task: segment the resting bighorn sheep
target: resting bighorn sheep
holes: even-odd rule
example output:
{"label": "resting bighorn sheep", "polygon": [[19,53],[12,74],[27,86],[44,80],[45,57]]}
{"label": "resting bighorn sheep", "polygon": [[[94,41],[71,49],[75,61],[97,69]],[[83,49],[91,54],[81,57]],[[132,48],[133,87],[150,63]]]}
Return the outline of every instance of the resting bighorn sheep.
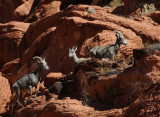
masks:
{"label": "resting bighorn sheep", "polygon": [[77,48],[75,45],[74,48],[73,46],[71,50],[69,47],[69,57],[73,57],[75,63],[78,64],[80,63],[91,59],[91,57],[89,58],[78,58],[75,52],[76,52]]}
{"label": "resting bighorn sheep", "polygon": [[[13,88],[13,89],[16,93],[16,101],[12,106],[12,117],[14,114],[14,107],[18,104],[22,107],[24,107],[26,105],[27,101],[32,94],[32,87],[35,87],[36,88],[35,97],[37,97],[37,85],[40,80],[40,74],[42,70],[42,68],[48,70],[49,70],[49,67],[48,67],[46,62],[44,58],[43,60],[41,57],[36,56],[34,57],[33,58],[33,59],[37,59],[37,60],[39,64],[38,68],[35,71],[28,74],[22,77],[21,79],[14,83]],[[28,88],[30,92],[30,94],[26,99],[24,102],[25,103],[24,105],[19,101],[20,95],[20,91],[24,89],[27,89]]]}
{"label": "resting bighorn sheep", "polygon": [[117,33],[115,34],[117,38],[116,41],[116,43],[114,44],[107,45],[101,46],[97,46],[93,48],[90,50],[91,56],[93,58],[101,58],[99,59],[104,58],[108,58],[112,60],[115,60],[115,58],[117,54],[119,49],[120,49],[120,45],[122,44],[127,45],[127,42],[125,40],[123,34],[119,31],[115,30],[113,31]]}

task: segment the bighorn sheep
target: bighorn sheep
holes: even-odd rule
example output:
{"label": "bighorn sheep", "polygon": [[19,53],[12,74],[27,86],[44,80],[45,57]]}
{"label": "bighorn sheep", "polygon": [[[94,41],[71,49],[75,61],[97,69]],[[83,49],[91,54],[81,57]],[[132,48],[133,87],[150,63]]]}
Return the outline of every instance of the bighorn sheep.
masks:
{"label": "bighorn sheep", "polygon": [[89,58],[78,58],[75,52],[76,52],[77,48],[75,45],[74,48],[73,46],[71,50],[69,47],[69,57],[73,57],[75,63],[78,64],[80,63],[91,59],[91,57]]}
{"label": "bighorn sheep", "polygon": [[119,49],[120,49],[120,45],[122,44],[127,45],[127,42],[125,40],[123,34],[119,31],[115,30],[113,31],[117,33],[115,34],[117,38],[116,41],[116,43],[114,44],[107,45],[101,46],[97,46],[93,48],[90,50],[91,56],[93,58],[101,58],[99,59],[104,58],[108,58],[112,60],[115,60],[115,58]]}
{"label": "bighorn sheep", "polygon": [[[14,83],[13,88],[13,89],[16,93],[16,101],[12,106],[12,117],[14,114],[14,107],[17,106],[18,103],[21,107],[24,107],[26,105],[27,101],[32,94],[32,87],[35,87],[36,88],[35,97],[37,97],[37,85],[40,80],[40,74],[42,70],[42,68],[48,70],[49,70],[49,66],[48,68],[46,61],[41,58],[41,57],[36,56],[34,57],[33,58],[33,59],[37,59],[37,60],[39,64],[38,68],[35,71],[28,74],[22,77],[21,79]],[[20,95],[20,91],[24,89],[27,89],[28,88],[30,92],[30,95],[28,96],[24,102],[25,103],[24,105],[19,101]]]}

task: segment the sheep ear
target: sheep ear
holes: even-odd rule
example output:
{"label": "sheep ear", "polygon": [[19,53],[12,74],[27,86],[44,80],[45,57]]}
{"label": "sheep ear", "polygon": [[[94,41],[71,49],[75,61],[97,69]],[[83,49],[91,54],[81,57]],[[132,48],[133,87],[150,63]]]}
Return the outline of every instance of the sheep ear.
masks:
{"label": "sheep ear", "polygon": [[74,50],[75,46],[73,46],[71,50]]}
{"label": "sheep ear", "polygon": [[74,51],[78,50],[77,49],[76,45],[75,47],[74,45]]}
{"label": "sheep ear", "polygon": [[115,35],[118,39],[119,36],[120,35],[116,33]]}
{"label": "sheep ear", "polygon": [[38,63],[40,63],[40,62],[37,58]]}

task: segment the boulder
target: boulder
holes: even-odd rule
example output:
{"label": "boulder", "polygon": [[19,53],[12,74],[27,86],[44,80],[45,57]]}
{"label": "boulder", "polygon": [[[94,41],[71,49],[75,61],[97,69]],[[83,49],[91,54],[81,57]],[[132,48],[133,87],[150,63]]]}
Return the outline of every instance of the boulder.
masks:
{"label": "boulder", "polygon": [[[132,67],[127,66],[123,66],[124,62],[116,63],[109,63],[109,62],[93,60],[87,63],[81,63],[83,64],[77,66],[74,71],[72,77],[74,80],[74,86],[73,84],[74,89],[73,93],[77,94],[79,98],[80,96],[84,102],[85,103],[90,104],[94,104],[94,102],[101,102],[107,106],[111,106],[113,108],[122,108],[127,106],[133,102],[137,97],[138,95],[151,86],[152,82],[152,78],[151,78],[146,74],[141,72],[142,70],[134,66]],[[117,66],[116,68],[114,67]]]}
{"label": "boulder", "polygon": [[13,1],[7,0],[0,0],[0,23],[6,23],[12,21],[23,21],[27,16],[31,8],[33,1],[34,0],[11,0]]}
{"label": "boulder", "polygon": [[10,102],[11,90],[10,85],[8,79],[7,79],[4,77],[0,75],[0,115],[1,115],[7,111],[9,110],[9,106],[8,103]]}
{"label": "boulder", "polygon": [[15,115],[17,117],[21,117],[21,116],[25,117],[32,116],[49,117],[83,117],[88,116],[93,117],[97,116],[101,117],[108,116],[113,116],[120,117],[122,114],[122,110],[120,109],[113,109],[112,112],[108,111],[95,111],[94,108],[82,105],[81,101],[79,101],[75,99],[71,99],[67,98],[60,100],[58,100],[53,97],[52,97],[47,101],[46,99],[48,98],[44,95],[37,97],[36,100],[32,99],[32,103],[23,108],[19,109]]}
{"label": "boulder", "polygon": [[[145,93],[149,87],[159,82],[160,61],[159,54],[159,50],[154,50],[145,47],[151,43],[156,43],[160,42],[158,18],[159,12],[134,20],[112,14],[104,8],[98,6],[84,5],[74,5],[80,3],[86,3],[85,0],[80,1],[62,0],[58,1],[48,0],[42,0],[40,1],[36,1],[37,4],[31,8],[29,16],[24,22],[32,22],[32,24],[14,21],[4,24],[0,24],[0,61],[1,75],[5,76],[5,82],[9,81],[11,86],[18,80],[30,72],[32,72],[37,68],[38,64],[36,60],[31,60],[35,56],[39,56],[45,59],[50,69],[49,71],[42,70],[41,78],[44,80],[45,88],[43,83],[38,85],[39,88],[38,97],[33,99],[32,95],[26,107],[22,108],[19,106],[15,109],[16,116],[39,116],[43,117],[48,116],[57,116],[65,117],[69,116],[73,117],[90,116],[103,116],[123,116],[123,114],[127,114],[129,116],[128,112],[133,109],[138,108],[140,102],[146,103],[145,108],[140,108],[142,116],[146,114],[142,110],[148,108],[147,103],[148,100],[142,101],[145,96],[148,96]],[[111,44],[114,44],[116,40],[114,30],[118,30],[122,32],[126,41],[129,42],[127,46],[122,45],[119,50],[115,61],[111,61],[107,59],[97,60],[99,59],[93,59],[76,66],[72,58],[68,58],[69,49],[76,45],[78,49],[76,53],[78,57],[90,57],[90,49],[96,46]],[[20,4],[25,2],[18,2],[18,7],[14,8],[10,7],[18,17],[10,15],[11,17],[20,20],[25,18],[28,13],[25,6]],[[1,103],[3,104],[2,113],[7,111],[6,115],[9,116],[8,106],[5,105],[9,100],[9,93],[5,94],[2,92],[7,101]],[[62,88],[65,90],[61,93],[62,97],[61,99],[57,99],[57,95],[53,94],[55,90],[58,95]],[[9,2],[14,6],[11,0],[3,2],[0,0],[0,7]],[[23,102],[24,97],[28,96],[28,92],[24,91],[25,94],[22,94],[20,101]],[[13,93],[10,103],[11,105],[15,99],[15,93]],[[92,7],[97,12],[87,12]],[[49,92],[48,89],[49,86],[53,86],[53,90]],[[136,109],[134,116],[140,115]],[[149,94],[152,95],[156,95],[154,91]],[[135,103],[137,99],[140,99],[139,103]],[[137,97],[142,93],[142,98]],[[7,85],[7,91],[11,91]],[[152,21],[151,16],[156,19]],[[156,107],[156,101],[155,103],[152,107]],[[157,99],[157,103],[159,98],[151,96]],[[133,107],[129,107],[133,102]],[[87,1],[88,4],[93,1]],[[68,75],[68,73],[73,73],[72,75]],[[63,79],[59,81],[61,76]],[[150,110],[154,112],[154,108]],[[155,85],[155,90],[158,85]],[[5,84],[4,89],[7,83],[2,83]],[[21,11],[22,8],[25,11]],[[45,80],[49,80],[46,83]],[[123,112],[127,109],[127,112]]]}
{"label": "boulder", "polygon": [[0,41],[1,39],[0,44],[0,66],[1,68],[4,64],[17,58],[20,57],[19,45],[20,45],[21,40],[24,35],[25,32],[28,28],[30,24],[28,23],[19,22],[15,21],[13,21],[8,23],[2,24],[0,24]]}
{"label": "boulder", "polygon": [[[22,40],[26,43],[28,49],[27,49],[22,57],[21,61],[22,65],[31,60],[32,57],[36,54],[40,55],[46,59],[48,63],[51,67],[51,71],[57,72],[68,73],[73,70],[74,63],[73,60],[68,57],[68,53],[69,49],[78,44],[77,57],[86,57],[90,56],[89,50],[93,47],[99,45],[114,44],[116,37],[113,31],[114,29],[121,30],[129,44],[126,46],[122,46],[119,52],[118,56],[123,59],[132,56],[132,48],[140,48],[142,41],[140,37],[130,30],[121,27],[121,25],[125,25],[131,28],[133,28],[140,25],[140,23],[131,21],[126,19],[124,23],[124,19],[110,14],[106,15],[105,10],[99,7],[95,7],[96,13],[91,14],[87,12],[88,6],[86,5],[78,5],[76,6],[71,6],[63,12],[57,13],[56,15],[52,15],[48,17],[34,23],[30,26],[25,35],[26,39]],[[109,23],[112,19],[115,23]],[[99,20],[100,13],[102,17]],[[45,25],[44,22],[48,22]],[[67,36],[65,35],[67,31]],[[45,50],[45,53],[42,52]],[[39,29],[41,30],[34,30]],[[114,24],[116,25],[111,25]],[[154,29],[157,30],[159,29]]]}
{"label": "boulder", "polygon": [[31,15],[25,19],[25,22],[31,22],[29,23],[34,22],[38,20],[41,20],[42,18],[50,16],[55,14],[59,12],[60,12],[60,7],[61,3],[60,1],[46,0],[48,1],[44,0],[42,0],[39,2],[39,4],[34,5],[36,6],[32,6],[33,11],[29,14]]}
{"label": "boulder", "polygon": [[143,116],[159,116],[159,111],[160,113],[159,109],[160,105],[159,100],[160,102],[160,84],[159,82],[153,85],[138,97],[129,107],[124,110],[124,116],[128,117]]}
{"label": "boulder", "polygon": [[19,74],[15,74],[15,77],[18,79],[23,76],[30,71],[33,71],[34,65],[31,61],[34,55],[39,55],[44,58],[45,58],[50,68],[50,72],[55,72],[68,73],[73,71],[75,64],[72,58],[68,58],[69,49],[76,45],[77,45],[78,49],[76,52],[78,57],[90,57],[90,52],[89,54],[90,49],[98,45],[114,44],[116,40],[115,34],[112,30],[120,30],[123,34],[128,44],[127,46],[122,45],[119,51],[117,56],[117,60],[123,60],[132,57],[132,50],[144,47],[143,43],[149,42],[153,43],[154,42],[159,42],[160,40],[158,32],[159,32],[160,28],[156,26],[151,23],[147,22],[134,21],[130,19],[125,19],[125,18],[106,13],[105,9],[97,6],[93,6],[97,13],[88,13],[87,10],[90,7],[87,5],[72,5],[63,11],[56,14],[53,14],[31,24],[25,34],[25,36],[22,40],[20,44],[20,53],[24,53],[20,61],[21,67],[17,72]]}
{"label": "boulder", "polygon": [[133,55],[135,59],[134,62],[135,60],[135,66],[136,66],[141,69],[144,74],[145,72],[147,76],[151,78],[153,78],[151,79],[155,82],[159,81],[160,75],[160,46],[159,46],[160,44],[153,44],[144,49],[140,49],[136,50],[138,49],[133,50]]}
{"label": "boulder", "polygon": [[[124,0],[124,8],[126,15],[136,12],[137,9],[140,10],[136,13],[140,15],[140,16],[145,15],[154,11],[156,11],[156,9],[159,9],[160,3],[158,0],[153,1],[151,0]],[[151,4],[151,8],[150,6]],[[139,12],[140,11],[142,12]]]}
{"label": "boulder", "polygon": [[44,81],[44,85],[47,87],[51,86],[52,85],[56,82],[61,78],[63,77],[62,73],[56,73],[50,72],[52,73],[49,73],[46,77]]}

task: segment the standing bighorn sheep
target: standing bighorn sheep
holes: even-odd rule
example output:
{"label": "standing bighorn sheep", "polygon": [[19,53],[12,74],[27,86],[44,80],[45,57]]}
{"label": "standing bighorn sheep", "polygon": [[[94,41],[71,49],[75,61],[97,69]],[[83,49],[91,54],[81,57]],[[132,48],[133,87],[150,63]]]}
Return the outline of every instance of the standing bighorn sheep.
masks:
{"label": "standing bighorn sheep", "polygon": [[75,45],[74,48],[73,46],[71,50],[69,47],[69,57],[73,57],[75,63],[78,64],[85,61],[92,59],[90,58],[78,58],[75,52],[76,52],[77,48]]}
{"label": "standing bighorn sheep", "polygon": [[108,58],[112,60],[115,60],[115,58],[117,54],[119,49],[120,49],[120,45],[122,44],[127,45],[127,42],[125,40],[123,34],[119,31],[115,30],[113,31],[117,33],[115,34],[117,38],[116,41],[116,43],[114,44],[107,45],[101,46],[97,46],[91,49],[90,51],[92,58],[101,58],[99,59],[104,58]]}
{"label": "standing bighorn sheep", "polygon": [[[14,83],[13,88],[13,89],[16,93],[16,101],[12,106],[12,117],[14,114],[14,107],[17,106],[18,103],[21,107],[24,107],[26,104],[29,98],[32,94],[32,87],[35,87],[36,88],[35,97],[37,97],[37,85],[40,80],[40,74],[42,70],[42,68],[48,70],[49,70],[49,66],[48,68],[46,61],[41,58],[41,57],[36,56],[34,57],[33,58],[33,59],[37,59],[37,60],[39,64],[38,68],[35,71],[28,74],[22,77],[21,79]],[[30,94],[26,99],[24,102],[25,103],[24,105],[19,101],[20,95],[20,91],[24,89],[27,89],[28,88],[30,92]]]}

